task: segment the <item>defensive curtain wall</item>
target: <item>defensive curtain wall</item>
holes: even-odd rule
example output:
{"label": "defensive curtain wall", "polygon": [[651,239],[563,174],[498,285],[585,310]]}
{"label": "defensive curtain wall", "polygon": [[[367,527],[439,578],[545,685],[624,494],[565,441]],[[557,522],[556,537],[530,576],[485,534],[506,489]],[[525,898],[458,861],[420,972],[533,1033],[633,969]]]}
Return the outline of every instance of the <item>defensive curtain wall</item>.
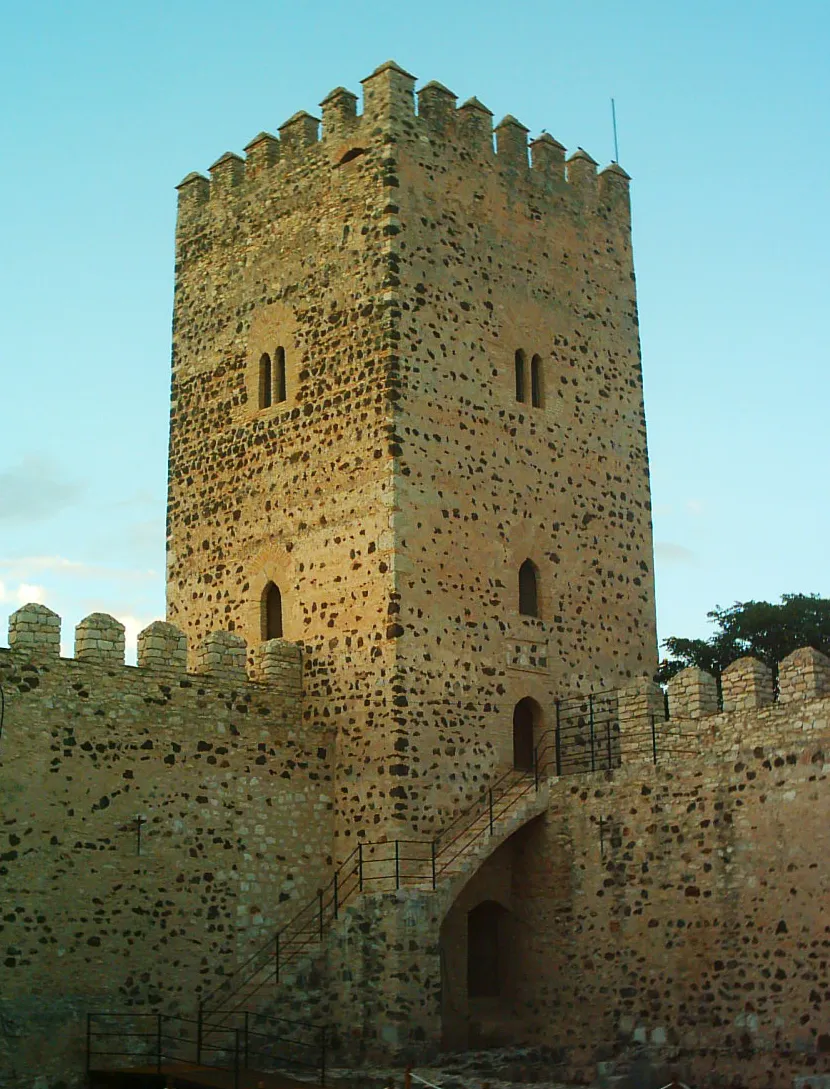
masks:
{"label": "defensive curtain wall", "polygon": [[251,680],[247,677],[244,641],[228,632],[209,636],[197,650],[194,673],[186,673],[186,639],[172,624],[153,623],[138,638],[138,667],[124,666],[124,628],[113,618],[97,613],[77,626],[74,659],[59,659],[60,619],[43,606],[31,605],[11,616],[8,650],[0,650],[0,677],[4,706],[0,752],[0,888],[3,962],[0,971],[0,1085],[30,1085],[38,1073],[69,1080],[83,1070],[84,1019],[89,1010],[133,1007],[191,1011],[220,974],[276,930],[284,905],[305,901],[328,879],[333,832],[332,735],[303,729],[301,711],[302,673],[300,648],[278,641],[257,648]]}
{"label": "defensive curtain wall", "polygon": [[496,798],[494,823],[485,800],[449,851],[439,844],[437,881],[432,879],[430,856],[408,841],[366,848],[363,892],[348,880],[356,865],[341,867],[340,911],[331,912],[333,817],[331,769],[335,739],[303,733],[301,648],[279,640],[253,648],[254,675],[245,676],[245,643],[226,632],[208,636],[195,656],[199,672],[185,673],[185,637],[170,624],[153,624],[140,636],[138,667],[123,665],[123,627],[99,613],[77,626],[75,659],[58,658],[59,619],[43,606],[28,606],[11,617],[9,650],[0,650],[4,711],[0,761],[3,986],[0,1007],[3,1075],[11,1086],[72,1083],[84,1070],[85,1014],[91,1010],[179,1011],[196,1016],[197,1004],[325,887],[325,929],[318,944],[277,984],[269,970],[252,979],[245,1005],[330,1025],[330,1046],[343,1057],[421,1059],[440,1048],[541,1042],[557,1050],[562,1075],[583,1079],[627,1043],[644,1042],[656,1056],[677,1059],[689,1077],[740,1075],[745,1085],[790,1086],[794,1073],[818,1073],[830,1065],[828,882],[826,866],[830,735],[830,662],[813,650],[798,651],[780,665],[777,700],[767,668],[750,658],[735,663],[722,677],[722,712],[713,679],[690,669],[670,683],[668,721],[661,691],[644,680],[618,692],[610,757],[604,730],[590,743],[586,698],[580,728],[547,747],[537,771],[519,773]]}

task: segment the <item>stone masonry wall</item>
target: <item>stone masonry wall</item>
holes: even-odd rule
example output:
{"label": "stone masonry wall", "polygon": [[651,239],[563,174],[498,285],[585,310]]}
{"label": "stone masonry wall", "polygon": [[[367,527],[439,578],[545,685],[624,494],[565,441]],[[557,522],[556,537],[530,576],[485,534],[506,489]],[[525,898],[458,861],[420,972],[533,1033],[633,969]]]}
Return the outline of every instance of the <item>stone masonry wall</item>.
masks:
{"label": "stone masonry wall", "polygon": [[612,772],[552,782],[548,813],[513,839],[511,861],[519,973],[526,986],[514,1010],[525,1021],[525,1039],[570,1047],[574,1070],[586,1070],[629,1040],[653,1045],[659,1054],[678,1054],[672,1048],[714,1049],[709,1056],[680,1059],[687,1080],[739,1076],[743,1085],[790,1086],[795,1073],[830,1069],[830,885],[825,860],[830,844],[830,700],[824,698],[715,715],[705,719],[698,754],[665,762],[625,766]]}
{"label": "stone masonry wall", "polygon": [[[220,676],[185,674],[176,658],[179,635],[170,625],[152,625],[139,639],[139,655],[156,661],[156,667],[128,667],[113,660],[111,641],[100,634],[112,619],[99,616],[79,627],[79,644],[104,661],[58,659],[59,619],[40,606],[29,606],[11,619],[11,649],[0,649],[0,685],[6,702],[0,745],[0,850],[2,982],[0,993],[0,1084],[29,1087],[36,1075],[71,1080],[83,1069],[84,1017],[88,1010],[135,1009],[193,1014],[202,996],[329,879],[333,831],[332,736],[316,728],[310,736],[301,719],[302,666],[298,648],[285,644],[270,647],[271,658],[282,659],[282,678],[263,684],[231,676],[227,659],[212,662]],[[172,656],[163,654],[165,638],[173,648]]]}
{"label": "stone masonry wall", "polygon": [[[648,474],[626,173],[614,164],[601,173],[582,150],[565,162],[564,148],[546,134],[533,141],[530,163],[526,129],[508,116],[493,130],[491,113],[474,98],[456,109],[455,95],[433,82],[414,94],[414,78],[389,61],[364,80],[362,114],[355,95],[339,87],[322,101],[322,123],[304,112],[247,145],[245,159],[229,153],[179,186],[168,512],[168,618],[196,638],[216,627],[242,633],[251,647],[263,636],[262,594],[270,581],[281,588],[285,637],[304,641],[307,661],[306,723],[337,728],[337,850],[342,858],[357,840],[437,830],[494,772],[512,761],[512,707],[526,695],[538,701],[540,731],[554,696],[576,689],[612,687],[653,671],[656,656]],[[261,359],[285,351],[286,398],[260,408]],[[518,614],[518,566],[529,557],[539,572],[540,616]],[[514,358],[520,348],[526,356],[526,403],[516,401]],[[534,406],[530,369],[535,355],[542,374]]]}

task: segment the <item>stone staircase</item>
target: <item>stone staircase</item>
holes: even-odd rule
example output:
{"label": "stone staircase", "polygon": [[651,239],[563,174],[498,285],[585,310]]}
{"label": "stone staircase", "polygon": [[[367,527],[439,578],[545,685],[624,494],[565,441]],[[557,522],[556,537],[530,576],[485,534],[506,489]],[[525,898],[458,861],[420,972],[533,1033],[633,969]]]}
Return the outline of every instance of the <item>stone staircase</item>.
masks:
{"label": "stone staircase", "polygon": [[[490,805],[489,801],[470,823],[445,842],[438,858],[437,883],[448,883],[452,886],[462,883],[478,869],[485,858],[522,826],[546,810],[548,802],[547,782],[540,783],[537,787],[531,772],[507,786]],[[428,888],[428,884],[421,882],[417,887]]]}
{"label": "stone staircase", "polygon": [[432,841],[410,839],[360,844],[339,867],[329,885],[295,915],[274,937],[220,982],[200,1003],[199,1018],[212,1023],[275,1001],[275,987],[284,985],[305,992],[310,979],[321,977],[325,938],[343,910],[357,896],[407,888],[440,893],[450,900],[495,849],[521,827],[545,811],[548,801],[548,785],[535,771],[511,769],[490,786],[484,788],[478,798],[464,810]]}

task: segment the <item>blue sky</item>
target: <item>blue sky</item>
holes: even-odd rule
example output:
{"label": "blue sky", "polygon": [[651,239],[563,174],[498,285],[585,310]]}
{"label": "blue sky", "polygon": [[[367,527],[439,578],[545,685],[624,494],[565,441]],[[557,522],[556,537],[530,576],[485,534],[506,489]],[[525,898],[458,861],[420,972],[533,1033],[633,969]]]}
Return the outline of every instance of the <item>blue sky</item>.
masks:
{"label": "blue sky", "polygon": [[0,139],[4,150],[0,192],[0,622],[24,600],[42,600],[63,615],[66,653],[77,621],[97,608],[126,619],[130,634],[164,612],[163,531],[175,185],[191,169],[205,170],[224,150],[238,151],[261,129],[273,131],[297,109],[312,110],[335,84],[359,91],[359,80],[390,55],[424,82],[438,78],[463,99],[475,93],[498,116],[512,112],[536,134],[544,127],[571,149],[581,144],[605,165],[613,156],[609,98],[617,98],[621,163],[630,171],[653,486],[659,634],[707,635],[706,611],[716,604],[804,591],[830,595],[830,507],[827,501],[828,347],[830,116],[830,6],[825,2],[591,2],[370,2],[295,4],[180,0],[123,4],[77,1],[4,6],[0,44]]}

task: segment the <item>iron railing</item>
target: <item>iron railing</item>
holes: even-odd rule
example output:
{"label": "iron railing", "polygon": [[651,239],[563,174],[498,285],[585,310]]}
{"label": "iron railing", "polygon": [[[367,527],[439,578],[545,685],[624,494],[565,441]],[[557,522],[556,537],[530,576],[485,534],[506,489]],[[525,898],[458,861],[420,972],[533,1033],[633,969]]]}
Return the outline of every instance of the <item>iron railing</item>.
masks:
{"label": "iron railing", "polygon": [[154,1013],[110,1013],[92,1012],[87,1014],[86,1037],[86,1071],[88,1077],[97,1072],[125,1071],[161,1074],[188,1068],[212,1069],[231,1072],[233,1089],[238,1089],[244,1071],[265,1072],[304,1069],[319,1076],[321,1086],[325,1086],[327,1037],[325,1026],[245,1012],[222,1021]]}
{"label": "iron railing", "polygon": [[621,732],[617,692],[608,692],[555,701],[555,726],[541,734],[534,748],[531,768],[510,768],[491,783],[432,840],[406,839],[359,843],[334,872],[330,881],[273,936],[201,998],[198,1016],[207,1022],[226,1010],[228,1017],[239,1012],[254,994],[272,982],[279,983],[282,974],[292,963],[318,950],[327,930],[349,900],[357,893],[389,891],[416,884],[434,888],[479,842],[492,837],[498,824],[521,802],[538,791],[544,778],[611,770],[622,765],[624,758],[652,761],[656,765],[661,755],[676,756],[698,752],[670,723],[650,714],[626,724],[625,733]]}
{"label": "iron railing", "polygon": [[[334,871],[331,880],[269,939],[200,998],[194,1033],[194,1045],[200,1060],[218,1046],[216,1040],[225,1040],[221,1052],[229,1053],[227,1033],[240,1031],[242,1056],[251,1056],[252,1029],[245,1006],[269,983],[278,984],[292,965],[301,968],[304,959],[317,953],[330,926],[353,896],[361,893],[394,890],[413,885],[433,889],[471,854],[479,843],[492,837],[499,826],[523,801],[536,795],[546,777],[607,771],[620,766],[626,758],[647,759],[657,763],[662,753],[674,756],[698,751],[669,723],[649,714],[626,724],[625,733],[620,730],[619,707],[616,691],[555,701],[555,725],[537,738],[530,767],[509,768],[485,787],[434,839],[401,839],[359,843]],[[268,1019],[259,1014],[256,1039],[265,1038]],[[310,1023],[270,1019],[275,1024],[293,1024],[316,1030]],[[286,1041],[271,1027],[272,1038],[280,1044]]]}

